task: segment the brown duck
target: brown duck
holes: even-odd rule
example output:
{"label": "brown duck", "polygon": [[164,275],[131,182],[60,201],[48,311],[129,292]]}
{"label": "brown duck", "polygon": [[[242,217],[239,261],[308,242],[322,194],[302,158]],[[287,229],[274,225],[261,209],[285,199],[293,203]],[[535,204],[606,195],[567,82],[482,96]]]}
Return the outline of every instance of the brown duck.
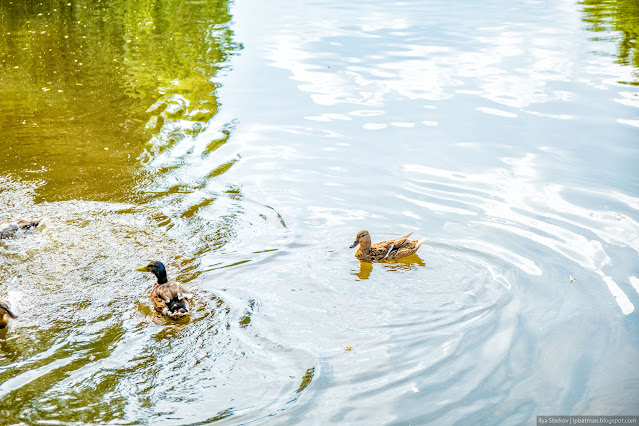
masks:
{"label": "brown duck", "polygon": [[6,327],[8,323],[9,319],[16,319],[18,318],[11,310],[8,304],[1,299],[0,300],[0,329],[2,329]]}
{"label": "brown duck", "polygon": [[354,243],[349,247],[354,249],[359,243],[359,247],[354,256],[360,260],[369,262],[399,259],[414,254],[425,240],[407,240],[413,232],[394,240],[380,242],[375,244],[371,244],[371,237],[367,230],[362,230],[357,235]]}
{"label": "brown duck", "polygon": [[193,296],[187,289],[177,282],[167,280],[167,276],[165,267],[161,262],[153,261],[146,266],[136,269],[139,271],[151,272],[157,277],[157,281],[154,286],[151,293],[151,299],[154,307],[157,312],[173,319],[177,319],[189,315],[190,305],[189,299]]}
{"label": "brown duck", "polygon": [[0,222],[0,239],[4,239],[12,237],[20,230],[26,230],[34,228],[38,226],[43,219],[42,217],[31,220],[18,219]]}

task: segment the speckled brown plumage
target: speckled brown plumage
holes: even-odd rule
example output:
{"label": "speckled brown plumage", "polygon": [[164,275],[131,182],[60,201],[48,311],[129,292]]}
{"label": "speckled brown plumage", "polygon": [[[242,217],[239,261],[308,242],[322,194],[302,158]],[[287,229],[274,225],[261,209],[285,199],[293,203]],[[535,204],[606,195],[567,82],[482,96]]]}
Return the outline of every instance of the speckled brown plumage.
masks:
{"label": "speckled brown plumage", "polygon": [[0,222],[0,239],[10,238],[16,235],[19,230],[26,230],[37,227],[44,218],[38,218],[32,220],[18,219]]}
{"label": "speckled brown plumage", "polygon": [[8,323],[9,319],[17,319],[17,317],[11,310],[8,304],[1,299],[0,300],[0,329],[2,329],[6,327]]}
{"label": "speckled brown plumage", "polygon": [[154,286],[151,293],[151,300],[155,310],[159,313],[174,319],[177,319],[188,315],[190,310],[190,304],[189,300],[193,295],[182,285],[174,281],[167,280],[165,266],[160,262],[150,262],[146,267],[139,268],[137,270],[151,272],[157,277],[157,281]]}
{"label": "speckled brown plumage", "polygon": [[362,230],[357,235],[354,243],[349,247],[353,248],[360,245],[354,256],[360,260],[370,262],[398,259],[414,254],[425,240],[407,240],[412,232],[394,240],[384,241],[375,244],[371,244],[370,234],[366,230]]}

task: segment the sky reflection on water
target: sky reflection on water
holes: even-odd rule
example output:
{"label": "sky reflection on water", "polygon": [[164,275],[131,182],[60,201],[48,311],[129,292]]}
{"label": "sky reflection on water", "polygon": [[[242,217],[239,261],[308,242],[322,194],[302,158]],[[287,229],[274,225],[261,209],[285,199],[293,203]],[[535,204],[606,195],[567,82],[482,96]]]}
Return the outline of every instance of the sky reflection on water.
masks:
{"label": "sky reflection on water", "polygon": [[[65,5],[58,2],[1,2],[0,132],[8,155],[0,155],[0,208],[8,216],[46,215],[50,223],[27,238],[0,244],[0,295],[10,301],[21,316],[0,339],[0,416],[18,421],[211,423],[305,423],[522,424],[546,414],[629,414],[639,395],[637,375],[626,368],[638,358],[639,246],[638,119],[636,8],[631,0],[448,4],[444,2],[293,3],[114,0],[105,8],[80,0]],[[153,319],[147,294],[153,280],[132,270],[153,257],[164,260],[171,275],[196,292],[195,308],[189,323],[173,324]],[[416,256],[391,264],[361,264],[347,247],[362,227],[380,241],[406,234],[428,239]]]}

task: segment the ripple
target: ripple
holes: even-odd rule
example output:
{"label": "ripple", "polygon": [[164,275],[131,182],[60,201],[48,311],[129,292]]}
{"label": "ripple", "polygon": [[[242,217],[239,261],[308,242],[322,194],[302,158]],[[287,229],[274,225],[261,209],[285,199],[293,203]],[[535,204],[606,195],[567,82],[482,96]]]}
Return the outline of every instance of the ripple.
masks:
{"label": "ripple", "polygon": [[[505,331],[495,339],[487,339],[496,321],[507,323],[518,307],[512,305],[518,284],[519,269],[488,251],[477,250],[445,241],[426,241],[417,257],[387,264],[371,264],[356,262],[360,267],[352,272],[362,285],[341,288],[345,283],[335,287],[337,293],[330,298],[330,305],[323,296],[316,303],[318,312],[327,309],[326,318],[320,321],[317,312],[306,312],[316,324],[314,333],[321,342],[326,339],[324,328],[336,327],[329,337],[348,336],[347,345],[352,347],[352,351],[328,350],[331,372],[323,371],[319,378],[342,402],[330,405],[326,399],[316,399],[313,408],[327,413],[333,421],[342,421],[351,417],[355,410],[375,410],[377,418],[390,422],[401,418],[396,410],[412,400],[407,395],[419,395],[419,401],[428,400],[443,392],[451,394],[451,399],[443,404],[448,406],[464,396],[453,397],[456,380],[468,379],[468,350],[475,346],[488,350],[495,356],[494,365],[474,374],[473,382],[489,378],[491,369],[509,356],[509,334]],[[333,277],[321,271],[336,265],[314,267],[317,279],[328,286]],[[283,420],[297,419],[298,410],[284,415]],[[427,410],[420,404],[421,414],[437,411],[437,407]],[[342,301],[341,293],[349,294],[348,300]],[[514,333],[514,324],[506,328]],[[299,333],[297,338],[309,340]],[[299,256],[309,256],[306,251]],[[321,346],[331,344],[317,342]]]}
{"label": "ripple", "polygon": [[361,117],[367,117],[384,115],[385,112],[382,110],[355,110],[357,111],[352,111],[350,114],[354,116]]}
{"label": "ripple", "polygon": [[639,120],[618,119],[617,119],[616,121],[619,123],[629,125],[635,127],[639,127]]}
{"label": "ripple", "polygon": [[[610,265],[611,260],[604,243],[632,249],[635,253],[639,253],[639,240],[633,237],[639,233],[639,223],[631,219],[622,225],[611,212],[583,207],[568,201],[565,196],[576,190],[552,183],[540,184],[536,182],[535,155],[528,155],[518,159],[502,159],[510,168],[490,170],[482,174],[458,173],[412,165],[405,166],[405,171],[411,175],[412,181],[406,189],[422,195],[418,197],[403,197],[408,201],[435,211],[465,215],[473,214],[479,217],[473,224],[484,228],[488,227],[532,241],[597,274],[609,290],[624,314],[634,312],[634,305],[612,277],[603,271]],[[606,195],[612,200],[634,206],[636,198],[620,195]],[[539,275],[539,268],[532,267],[531,261],[524,261],[524,268]],[[584,189],[578,189],[583,193],[591,192]],[[513,260],[512,254],[507,256]],[[571,273],[567,269],[566,276]]]}
{"label": "ripple", "polygon": [[484,107],[477,107],[477,110],[484,113],[494,115],[510,118],[516,118],[517,114],[512,113],[505,111],[492,108]]}
{"label": "ripple", "polygon": [[388,127],[388,125],[383,123],[367,123],[362,126],[364,129],[371,130],[379,130],[384,129]]}
{"label": "ripple", "polygon": [[415,123],[409,122],[390,122],[391,126],[403,128],[411,128],[415,126]]}
{"label": "ripple", "polygon": [[[14,307],[20,317],[0,339],[0,393],[5,401],[14,401],[2,409],[3,415],[23,422],[35,416],[53,421],[135,421],[141,418],[153,418],[190,423],[231,416],[248,421],[270,416],[283,409],[310,389],[315,359],[307,353],[270,340],[259,331],[259,324],[244,319],[260,308],[254,299],[229,297],[230,303],[218,296],[228,294],[216,289],[207,273],[201,274],[199,263],[172,237],[181,224],[151,206],[82,201],[35,204],[31,193],[39,184],[30,185],[4,178],[2,197],[13,202],[12,213],[47,216],[47,223],[25,237],[4,241],[0,246],[0,291]],[[167,266],[168,274],[195,292],[192,313],[188,321],[177,322],[155,317],[148,296],[154,278],[133,269],[150,259],[161,259]],[[262,206],[273,218],[278,216],[274,209]],[[201,211],[182,217],[190,220]],[[253,383],[251,392],[245,391],[248,382]]]}

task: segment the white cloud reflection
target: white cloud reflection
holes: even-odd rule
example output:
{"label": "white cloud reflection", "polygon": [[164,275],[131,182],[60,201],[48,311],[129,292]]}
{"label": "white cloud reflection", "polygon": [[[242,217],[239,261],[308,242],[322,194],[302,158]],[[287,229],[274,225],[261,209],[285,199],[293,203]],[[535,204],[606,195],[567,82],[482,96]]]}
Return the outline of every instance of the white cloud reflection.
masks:
{"label": "white cloud reflection", "polygon": [[[477,19],[469,16],[467,22],[440,22],[435,26],[423,21],[429,12],[428,6],[379,9],[346,8],[337,13],[334,9],[308,5],[312,10],[304,12],[316,19],[303,28],[284,28],[271,37],[266,54],[272,65],[290,70],[292,79],[300,82],[297,88],[308,93],[316,104],[327,106],[345,103],[378,107],[384,105],[387,98],[400,96],[404,98],[435,101],[451,98],[462,90],[508,108],[519,109],[550,101],[566,101],[574,95],[553,89],[553,82],[569,82],[581,73],[582,67],[579,50],[582,38],[573,36],[582,29],[579,15],[573,7],[556,4],[556,15],[563,17],[560,29],[552,22],[509,23],[472,28]],[[546,5],[528,5],[532,14]],[[458,31],[446,25],[462,25]],[[495,19],[483,16],[481,21]]]}
{"label": "white cloud reflection", "polygon": [[[599,197],[603,197],[639,212],[639,199],[615,192],[604,194],[584,189],[569,188],[560,184],[544,182],[538,175],[539,166],[536,162],[536,155],[529,154],[521,158],[507,158],[503,160],[507,167],[488,170],[482,173],[469,173],[448,171],[415,164],[406,165],[403,170],[412,177],[407,189],[419,195],[409,201],[422,205],[419,194],[431,200],[424,206],[437,213],[443,210],[437,206],[455,205],[458,211],[454,212],[447,208],[446,213],[473,214],[479,217],[474,224],[494,228],[535,242],[556,252],[601,277],[624,314],[634,312],[634,306],[613,278],[604,272],[604,268],[611,265],[611,259],[606,250],[607,245],[633,249],[639,256],[639,224],[636,220],[611,211],[583,207],[567,200],[564,194],[578,192]],[[533,261],[518,255],[517,262],[521,268],[531,270]]]}

